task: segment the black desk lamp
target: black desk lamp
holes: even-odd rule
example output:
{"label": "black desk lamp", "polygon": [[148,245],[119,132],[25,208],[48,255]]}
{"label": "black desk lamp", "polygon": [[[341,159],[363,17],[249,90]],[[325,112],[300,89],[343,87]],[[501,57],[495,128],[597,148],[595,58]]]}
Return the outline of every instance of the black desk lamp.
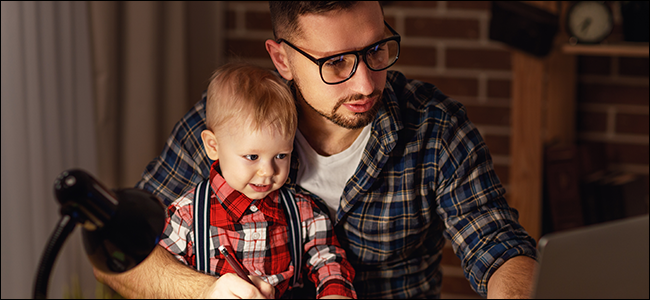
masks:
{"label": "black desk lamp", "polygon": [[84,247],[93,266],[106,273],[121,273],[134,267],[145,259],[155,247],[163,230],[166,216],[165,207],[159,199],[147,191],[133,188],[112,191],[107,189],[87,172],[80,170],[70,170],[62,172],[54,183],[55,196],[61,205],[60,211],[62,216],[47,244],[40,263],[34,286],[33,298],[46,298],[49,278],[54,262],[63,243],[78,223],[83,225],[82,232]]}

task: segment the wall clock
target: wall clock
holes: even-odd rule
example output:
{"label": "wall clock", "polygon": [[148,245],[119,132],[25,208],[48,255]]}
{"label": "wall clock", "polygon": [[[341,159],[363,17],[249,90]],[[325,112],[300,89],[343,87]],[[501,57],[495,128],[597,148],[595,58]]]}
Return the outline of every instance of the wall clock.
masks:
{"label": "wall clock", "polygon": [[566,28],[570,36],[570,44],[580,43],[591,44],[601,43],[612,31],[613,27],[613,18],[611,9],[602,1],[578,1],[567,12]]}

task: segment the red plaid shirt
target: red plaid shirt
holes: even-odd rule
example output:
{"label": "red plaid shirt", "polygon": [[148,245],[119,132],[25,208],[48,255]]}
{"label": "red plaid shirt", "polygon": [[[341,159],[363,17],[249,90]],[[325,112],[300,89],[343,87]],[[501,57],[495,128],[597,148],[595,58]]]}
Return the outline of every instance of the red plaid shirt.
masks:
{"label": "red plaid shirt", "polygon": [[[276,297],[280,297],[288,288],[290,280],[294,273],[294,268],[288,246],[288,228],[284,211],[279,202],[278,191],[274,191],[264,198],[255,201],[230,187],[217,171],[218,160],[211,167],[210,178],[211,187],[219,197],[212,193],[210,199],[210,270],[213,275],[235,273],[217,248],[222,244],[238,259],[249,274],[260,276],[276,288]],[[355,273],[338,242],[329,219],[315,204],[310,197],[297,193],[295,198],[300,211],[302,226],[304,266],[308,271],[309,279],[313,281],[317,288],[317,297],[333,294],[357,298],[352,284]],[[175,201],[168,208],[168,218],[159,244],[167,249],[180,261],[195,268],[193,207],[194,189]]]}

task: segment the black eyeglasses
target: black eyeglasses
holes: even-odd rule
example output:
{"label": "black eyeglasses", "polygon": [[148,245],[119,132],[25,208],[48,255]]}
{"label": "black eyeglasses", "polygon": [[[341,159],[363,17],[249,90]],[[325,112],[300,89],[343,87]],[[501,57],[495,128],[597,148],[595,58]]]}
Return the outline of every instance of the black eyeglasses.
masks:
{"label": "black eyeglasses", "polygon": [[360,55],[367,66],[371,71],[381,71],[386,69],[393,65],[397,60],[399,55],[401,36],[384,21],[387,27],[394,36],[382,40],[358,51],[351,51],[333,55],[318,59],[315,58],[287,41],[283,39],[277,39],[277,43],[285,43],[319,66],[320,76],[324,83],[332,85],[344,82],[351,78],[357,70]]}

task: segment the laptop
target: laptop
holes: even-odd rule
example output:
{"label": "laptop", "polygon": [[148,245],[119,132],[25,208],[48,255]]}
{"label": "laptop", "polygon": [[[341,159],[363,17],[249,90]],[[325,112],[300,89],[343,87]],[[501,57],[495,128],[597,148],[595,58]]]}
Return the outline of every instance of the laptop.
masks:
{"label": "laptop", "polygon": [[533,298],[640,298],[649,299],[649,219],[647,215],[628,218],[545,235],[538,242],[539,260],[539,265],[535,272],[535,285],[533,289]]}

